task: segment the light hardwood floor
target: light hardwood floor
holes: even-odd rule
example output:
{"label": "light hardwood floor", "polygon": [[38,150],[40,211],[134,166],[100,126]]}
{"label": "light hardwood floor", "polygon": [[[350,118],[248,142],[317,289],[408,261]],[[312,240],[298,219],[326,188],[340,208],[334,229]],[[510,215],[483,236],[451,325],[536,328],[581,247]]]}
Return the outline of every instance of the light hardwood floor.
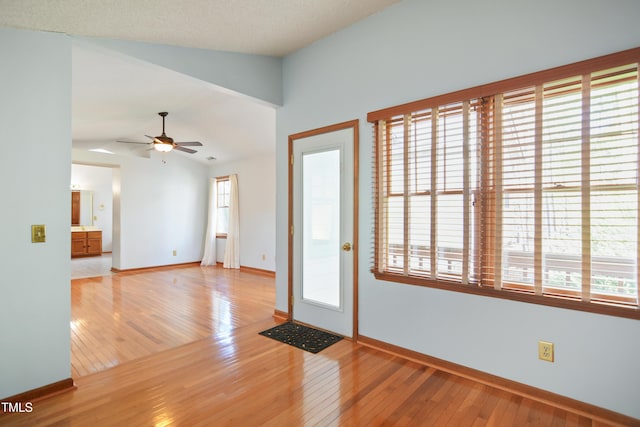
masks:
{"label": "light hardwood floor", "polygon": [[259,335],[261,331],[274,325],[275,286],[273,278],[258,274],[195,266],[116,274],[105,277],[72,281],[72,373],[78,389],[34,402],[32,413],[0,414],[0,425],[21,426],[59,425],[68,426],[263,426],[343,425],[354,426],[398,425],[455,426],[579,426],[602,425],[583,415],[579,415],[345,340],[339,342],[317,354],[312,354]]}
{"label": "light hardwood floor", "polygon": [[235,328],[251,324],[259,320],[270,319],[275,305],[275,280],[267,276],[214,267],[180,266],[114,274],[109,276],[72,280],[71,324],[72,344],[72,375],[74,379],[130,361],[202,339],[230,335]]}

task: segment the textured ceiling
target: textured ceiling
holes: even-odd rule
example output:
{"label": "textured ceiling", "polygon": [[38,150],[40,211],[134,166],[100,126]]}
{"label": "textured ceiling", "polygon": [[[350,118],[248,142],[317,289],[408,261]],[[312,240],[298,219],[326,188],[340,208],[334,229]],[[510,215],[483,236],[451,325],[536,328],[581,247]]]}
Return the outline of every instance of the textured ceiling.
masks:
{"label": "textured ceiling", "polygon": [[[168,111],[166,133],[177,141],[199,140],[203,143],[196,154],[175,153],[204,163],[213,164],[206,158],[214,157],[221,163],[275,152],[275,108],[219,89],[202,81],[123,55],[114,55],[103,49],[92,49],[90,44],[75,41],[73,51],[72,87],[73,93],[72,129],[73,147],[82,150],[99,149],[123,155],[148,156],[147,146],[114,142],[120,139],[148,142],[144,135],[160,135],[162,122],[157,112]],[[59,32],[73,35],[137,41],[198,48],[275,56],[287,55],[382,9],[400,0],[0,0],[0,27]],[[251,126],[246,125],[247,116],[251,118]]]}
{"label": "textured ceiling", "polygon": [[379,11],[400,0],[158,0],[0,0],[0,26],[59,32],[78,35],[140,41],[189,47],[277,56],[284,56],[355,22]]}

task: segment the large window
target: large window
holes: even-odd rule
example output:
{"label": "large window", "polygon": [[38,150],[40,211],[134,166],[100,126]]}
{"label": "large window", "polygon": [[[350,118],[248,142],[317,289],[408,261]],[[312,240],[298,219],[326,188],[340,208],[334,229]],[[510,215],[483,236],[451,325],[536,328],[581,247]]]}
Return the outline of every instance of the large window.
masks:
{"label": "large window", "polygon": [[373,270],[378,278],[413,284],[426,285],[638,318],[638,160],[638,67],[640,48],[601,58],[370,113],[369,121],[375,124],[375,237]]}

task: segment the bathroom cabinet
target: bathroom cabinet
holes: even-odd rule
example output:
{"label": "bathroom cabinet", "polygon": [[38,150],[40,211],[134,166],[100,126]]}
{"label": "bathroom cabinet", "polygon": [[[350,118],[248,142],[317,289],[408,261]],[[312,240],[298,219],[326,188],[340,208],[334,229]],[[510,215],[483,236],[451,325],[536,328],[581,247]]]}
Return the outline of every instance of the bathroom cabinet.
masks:
{"label": "bathroom cabinet", "polygon": [[102,231],[73,231],[71,234],[71,257],[92,256],[98,256],[102,254]]}

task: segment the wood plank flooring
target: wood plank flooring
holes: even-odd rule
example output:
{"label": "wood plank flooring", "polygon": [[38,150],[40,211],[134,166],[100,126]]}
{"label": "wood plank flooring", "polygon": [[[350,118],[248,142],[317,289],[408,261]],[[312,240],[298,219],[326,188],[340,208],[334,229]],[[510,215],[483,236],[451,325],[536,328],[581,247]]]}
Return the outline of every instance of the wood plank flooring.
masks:
{"label": "wood plank flooring", "polygon": [[[228,336],[234,328],[252,323],[260,319],[268,318],[275,305],[275,281],[266,275],[241,273],[236,270],[217,268],[203,268],[193,265],[115,274],[110,276],[72,280],[72,316],[71,325],[72,341],[72,378],[76,378],[133,360],[211,336]],[[242,301],[241,307],[232,301]]]}
{"label": "wood plank flooring", "polygon": [[273,279],[258,274],[195,266],[115,274],[105,278],[75,280],[72,285],[72,361],[76,390],[33,402],[32,413],[0,414],[0,426],[217,426],[221,425],[248,426],[377,426],[381,425],[470,426],[585,426],[600,425],[589,418],[544,404],[367,347],[343,340],[317,354],[312,354],[259,335],[260,331],[274,326],[275,285]]}

